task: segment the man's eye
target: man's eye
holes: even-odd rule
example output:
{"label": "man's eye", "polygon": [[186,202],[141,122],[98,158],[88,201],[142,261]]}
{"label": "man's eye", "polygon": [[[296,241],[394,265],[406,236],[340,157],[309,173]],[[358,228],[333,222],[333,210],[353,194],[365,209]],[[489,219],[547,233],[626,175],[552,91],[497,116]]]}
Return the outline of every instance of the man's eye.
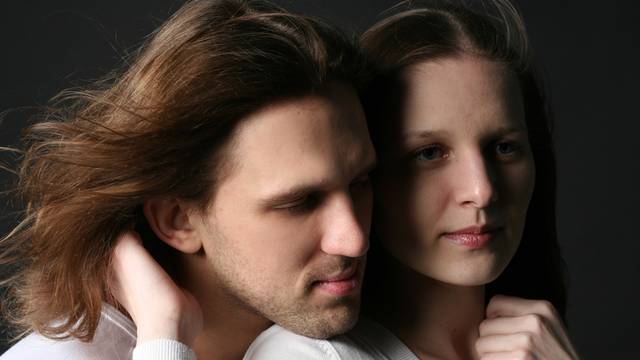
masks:
{"label": "man's eye", "polygon": [[432,161],[447,157],[446,156],[445,152],[442,147],[438,146],[429,146],[418,151],[415,156],[418,161]]}
{"label": "man's eye", "polygon": [[318,202],[317,197],[312,195],[308,195],[294,201],[277,207],[277,209],[281,210],[285,210],[292,213],[302,213],[310,210],[314,208]]}

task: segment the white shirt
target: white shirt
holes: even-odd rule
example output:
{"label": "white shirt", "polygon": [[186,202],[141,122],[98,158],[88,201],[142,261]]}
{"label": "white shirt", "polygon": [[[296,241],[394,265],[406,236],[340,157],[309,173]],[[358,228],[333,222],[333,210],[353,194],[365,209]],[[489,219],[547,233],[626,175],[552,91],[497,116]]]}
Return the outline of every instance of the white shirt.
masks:
{"label": "white shirt", "polygon": [[307,359],[354,360],[419,360],[395,335],[381,325],[365,318],[361,318],[356,326],[348,333],[325,340],[309,338],[291,332],[277,325],[274,325],[259,335],[249,348],[245,355],[243,360],[303,360]]}
{"label": "white shirt", "polygon": [[161,339],[145,342],[136,348],[136,329],[133,322],[109,304],[103,303],[100,320],[93,341],[88,343],[76,339],[58,340],[53,340],[36,333],[32,333],[18,342],[1,356],[0,360],[132,360],[196,360],[194,352],[185,345],[174,340],[166,339]]}
{"label": "white shirt", "polygon": [[[16,344],[1,356],[0,360],[130,360],[196,360],[195,353],[185,345],[174,340],[162,339],[145,342],[136,348],[136,331],[134,323],[107,303],[103,305],[100,322],[93,341],[89,343],[82,342],[76,339],[62,340],[52,340],[35,333],[30,334]],[[392,333],[379,324],[362,317],[357,325],[348,333],[326,340],[308,338],[291,332],[279,326],[274,325],[259,335],[249,348],[243,359],[248,360],[308,360],[312,359],[349,360],[419,360],[416,356]]]}

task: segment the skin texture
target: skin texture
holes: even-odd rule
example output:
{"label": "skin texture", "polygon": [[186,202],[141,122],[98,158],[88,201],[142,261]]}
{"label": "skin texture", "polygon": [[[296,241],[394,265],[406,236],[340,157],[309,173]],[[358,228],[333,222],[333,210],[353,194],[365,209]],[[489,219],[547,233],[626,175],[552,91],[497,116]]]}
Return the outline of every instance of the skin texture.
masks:
{"label": "skin texture", "polygon": [[[362,276],[368,243],[372,201],[368,173],[375,161],[374,151],[369,139],[365,119],[355,94],[351,89],[335,86],[320,97],[310,97],[295,101],[274,104],[252,115],[240,126],[230,155],[236,164],[231,174],[219,187],[215,200],[208,213],[194,221],[211,267],[231,295],[275,322],[311,337],[326,337],[348,330],[357,320],[359,305],[359,290],[345,296],[334,296],[314,286],[314,281],[335,277],[352,266],[358,269],[358,277]],[[306,188],[299,193],[293,189]]]}
{"label": "skin texture", "polygon": [[[395,259],[391,269],[393,284],[387,284],[390,304],[397,312],[391,315],[378,310],[378,319],[392,329],[420,358],[492,358],[497,351],[521,351],[506,334],[491,341],[483,337],[495,334],[488,325],[482,334],[477,328],[485,320],[484,285],[496,279],[512,258],[521,240],[528,206],[535,183],[535,167],[527,136],[522,99],[516,77],[501,64],[468,55],[460,55],[416,64],[405,71],[401,110],[388,125],[387,133],[391,134],[382,146],[380,180],[375,184],[376,208],[375,225],[383,246]],[[453,234],[472,226],[488,240],[484,245],[466,246],[455,239],[467,239],[466,235]],[[566,335],[560,330],[541,335],[539,342],[551,347]],[[537,303],[531,302],[519,307],[518,316],[536,313]],[[505,301],[496,299],[493,316],[501,316]],[[518,333],[523,328],[516,324],[501,329],[509,334]],[[550,322],[561,324],[554,312],[549,312]],[[492,319],[484,324],[496,324]]]}
{"label": "skin texture", "polygon": [[[417,65],[406,72],[407,90],[403,107],[404,112],[396,130],[397,138],[391,140],[388,163],[396,167],[386,172],[376,190],[383,211],[375,222],[386,247],[396,258],[416,271],[443,282],[471,286],[484,284],[496,278],[509,262],[519,245],[529,200],[534,186],[535,169],[528,143],[522,102],[515,81],[509,76],[503,82],[494,80],[504,78],[504,69],[488,62],[471,60],[459,61],[449,58]],[[445,235],[474,225],[490,225],[501,229],[487,246],[477,249],[470,249],[447,240]]]}
{"label": "skin texture", "polygon": [[511,359],[578,359],[579,357],[568,336],[567,332],[554,307],[548,301],[540,301],[504,296],[494,296],[487,307],[486,312],[486,319],[480,324],[479,331],[480,336],[476,342],[475,348],[481,359],[488,360]]}
{"label": "skin texture", "polygon": [[[218,185],[214,200],[206,211],[199,211],[196,204],[168,196],[150,200],[145,205],[145,214],[154,232],[163,240],[181,252],[180,266],[185,277],[180,280],[201,306],[203,314],[203,329],[193,340],[177,338],[194,347],[199,358],[239,358],[254,337],[272,321],[308,336],[325,338],[349,330],[358,318],[361,282],[368,245],[372,200],[368,175],[376,160],[361,106],[354,90],[344,85],[333,83],[313,95],[278,101],[248,116],[237,128],[228,151],[231,162],[230,171]],[[149,285],[171,299],[180,299],[185,296],[178,287],[169,285],[171,277],[155,276],[161,280]],[[145,314],[132,314],[133,319],[151,318],[161,312],[156,309],[137,308]],[[184,312],[177,318],[194,316],[192,306],[177,306]],[[172,337],[177,320],[171,325],[160,325]],[[348,290],[337,294],[330,289],[346,285]],[[130,279],[119,276],[120,287],[126,287]],[[124,273],[139,271],[132,261]],[[341,279],[345,274],[350,276],[346,281],[331,281]],[[224,356],[225,348],[235,348]],[[167,305],[172,312],[176,303]],[[238,340],[246,332],[246,339]]]}

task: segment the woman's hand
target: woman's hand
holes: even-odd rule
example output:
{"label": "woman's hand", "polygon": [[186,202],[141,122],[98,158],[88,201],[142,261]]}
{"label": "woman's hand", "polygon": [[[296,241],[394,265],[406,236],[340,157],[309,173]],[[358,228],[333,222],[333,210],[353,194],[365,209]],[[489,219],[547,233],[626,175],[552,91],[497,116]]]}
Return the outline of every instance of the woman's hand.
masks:
{"label": "woman's hand", "polygon": [[112,276],[110,280],[110,285],[116,299],[128,312],[137,326],[137,340],[138,344],[155,339],[173,339],[181,342],[191,347],[195,339],[202,329],[203,323],[202,311],[195,297],[187,291],[178,287],[168,274],[164,270],[152,257],[143,246],[138,234],[132,231],[127,231],[119,236],[114,252],[112,262]]}
{"label": "woman's hand", "polygon": [[505,359],[551,359],[558,360],[579,358],[570,340],[559,316],[553,305],[546,301],[524,299],[500,295],[496,295],[491,300],[486,310],[486,318],[479,326],[479,337],[476,343],[476,350],[482,360]]}

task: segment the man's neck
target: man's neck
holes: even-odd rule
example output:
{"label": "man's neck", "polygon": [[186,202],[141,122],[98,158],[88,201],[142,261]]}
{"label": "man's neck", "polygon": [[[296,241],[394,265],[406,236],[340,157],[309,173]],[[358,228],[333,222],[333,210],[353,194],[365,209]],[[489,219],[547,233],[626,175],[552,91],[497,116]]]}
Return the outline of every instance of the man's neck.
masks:
{"label": "man's neck", "polygon": [[[219,282],[205,267],[207,262],[183,260],[182,276],[184,286],[193,294],[200,304],[203,314],[203,330],[195,340],[193,347],[198,359],[213,359],[236,360],[241,359],[248,348],[255,338],[272,324],[269,320],[257,313],[229,294]],[[207,274],[207,278],[203,280],[203,274]]]}
{"label": "man's neck", "polygon": [[[375,303],[382,304],[372,309],[372,316],[395,334],[421,359],[472,359],[477,357],[474,347],[475,342],[478,337],[478,326],[485,316],[484,286],[468,287],[451,285],[424,276],[392,260],[390,266],[392,272],[388,278],[395,281],[385,281],[381,293],[385,299]],[[394,309],[390,313],[387,309]]]}
{"label": "man's neck", "polygon": [[203,308],[205,314],[204,323],[204,328],[201,334],[197,337],[193,346],[198,359],[222,359],[237,360],[242,358],[252,342],[264,330],[272,324],[263,317],[245,312],[241,309],[224,306],[213,308],[207,306]]}

